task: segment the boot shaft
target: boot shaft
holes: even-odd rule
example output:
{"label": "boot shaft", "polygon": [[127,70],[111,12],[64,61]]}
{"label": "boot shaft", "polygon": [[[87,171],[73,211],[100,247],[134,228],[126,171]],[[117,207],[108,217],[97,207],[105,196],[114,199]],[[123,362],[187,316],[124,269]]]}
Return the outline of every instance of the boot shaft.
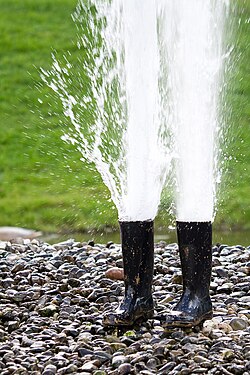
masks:
{"label": "boot shaft", "polygon": [[123,261],[124,272],[125,290],[125,294],[129,290],[141,297],[150,295],[151,293],[154,263],[154,224],[152,220],[144,221],[125,222],[121,221],[119,222],[120,226]]}
{"label": "boot shaft", "polygon": [[211,276],[212,262],[212,226],[211,222],[177,222],[177,233],[179,248],[182,269],[183,279],[183,287],[184,291],[188,290],[192,294],[197,295],[201,297],[209,295],[209,289]]}

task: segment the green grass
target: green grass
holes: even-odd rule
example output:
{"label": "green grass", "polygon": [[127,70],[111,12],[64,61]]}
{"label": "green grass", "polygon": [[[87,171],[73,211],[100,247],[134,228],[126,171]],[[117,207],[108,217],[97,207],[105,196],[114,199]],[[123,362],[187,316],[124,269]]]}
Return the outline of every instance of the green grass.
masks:
{"label": "green grass", "polygon": [[[91,228],[113,227],[117,225],[117,213],[110,201],[108,192],[93,166],[87,166],[79,160],[80,156],[75,150],[60,139],[62,132],[59,122],[63,119],[61,103],[53,97],[49,88],[42,84],[39,74],[39,68],[49,69],[51,65],[51,51],[56,50],[61,57],[65,51],[70,51],[73,59],[79,52],[76,46],[76,31],[71,15],[76,5],[76,0],[0,0],[0,75],[1,79],[0,106],[0,225],[24,226],[46,231],[81,231]],[[216,219],[217,227],[236,227],[244,229],[250,228],[250,201],[249,186],[250,164],[250,134],[249,130],[250,104],[249,63],[250,59],[249,44],[249,24],[242,22],[235,54],[243,54],[236,68],[228,96],[228,100],[232,106],[231,126],[234,139],[229,146],[229,154],[233,153],[238,161],[229,163],[229,177],[223,187],[224,199]],[[169,225],[169,218],[164,210],[168,204],[163,202],[157,220],[158,225]],[[250,19],[250,6],[245,2],[244,20]],[[39,103],[38,98],[44,102]]]}

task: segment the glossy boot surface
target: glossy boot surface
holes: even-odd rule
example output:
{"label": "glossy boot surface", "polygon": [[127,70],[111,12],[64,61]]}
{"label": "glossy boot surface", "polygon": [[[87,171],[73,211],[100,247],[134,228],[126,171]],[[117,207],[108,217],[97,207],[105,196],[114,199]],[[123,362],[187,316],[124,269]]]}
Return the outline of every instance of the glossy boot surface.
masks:
{"label": "glossy boot surface", "polygon": [[106,326],[120,327],[125,326],[132,326],[136,323],[146,321],[151,318],[153,318],[154,312],[154,308],[152,296],[145,298],[147,297],[137,298],[125,297],[123,301],[118,308],[113,312],[109,312],[104,315],[103,321],[103,325]]}
{"label": "glossy boot surface", "polygon": [[166,317],[163,324],[164,327],[191,327],[199,325],[205,320],[212,318],[212,305],[209,293],[212,265],[212,226],[211,222],[177,222],[177,232],[181,262],[183,281],[183,293],[180,300],[171,312]]}
{"label": "glossy boot surface", "polygon": [[153,221],[126,222],[120,222],[121,238],[123,258],[125,293],[124,299],[116,311],[106,313],[103,318],[103,326],[131,326],[137,322],[146,320],[153,317],[154,305],[152,295],[152,286],[154,262]]}

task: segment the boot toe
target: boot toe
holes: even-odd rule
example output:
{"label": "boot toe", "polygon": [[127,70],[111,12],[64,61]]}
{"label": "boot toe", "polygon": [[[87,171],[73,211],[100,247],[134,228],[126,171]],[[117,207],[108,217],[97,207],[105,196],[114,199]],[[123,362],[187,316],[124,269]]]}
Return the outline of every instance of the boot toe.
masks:
{"label": "boot toe", "polygon": [[104,327],[107,326],[107,327],[109,326],[113,326],[117,325],[115,323],[116,320],[115,319],[115,314],[113,313],[106,313],[103,317],[102,323]]}
{"label": "boot toe", "polygon": [[132,315],[131,314],[127,314],[126,311],[120,313],[116,312],[108,312],[103,316],[103,320],[102,322],[103,326],[119,327],[120,326],[128,326],[132,325],[134,320]]}
{"label": "boot toe", "polygon": [[202,323],[206,320],[212,318],[212,311],[210,311],[202,315],[199,315],[195,316],[183,311],[172,310],[165,318],[165,320],[162,324],[164,328],[184,327],[194,327],[201,324]]}
{"label": "boot toe", "polygon": [[165,320],[162,325],[167,328],[176,327],[185,327],[192,326],[195,322],[195,321],[194,317],[188,314],[181,311],[173,310],[165,317]]}

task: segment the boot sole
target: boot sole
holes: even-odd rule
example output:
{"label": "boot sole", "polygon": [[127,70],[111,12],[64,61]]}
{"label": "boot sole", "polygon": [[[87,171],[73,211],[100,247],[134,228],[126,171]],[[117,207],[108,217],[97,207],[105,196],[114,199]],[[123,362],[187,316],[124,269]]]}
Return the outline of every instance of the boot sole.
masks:
{"label": "boot sole", "polygon": [[179,320],[180,321],[165,322],[161,325],[165,328],[190,328],[203,325],[204,321],[212,319],[213,315],[212,311],[207,313],[202,315],[202,316],[191,322],[187,322]]}
{"label": "boot sole", "polygon": [[110,325],[107,321],[107,323],[104,322],[102,323],[105,328],[111,327],[109,328],[116,327],[132,327],[135,325],[143,323],[150,319],[152,319],[154,316],[154,312],[155,311],[151,310],[146,313],[136,318],[132,321],[123,321],[121,320],[114,324],[110,323]]}

